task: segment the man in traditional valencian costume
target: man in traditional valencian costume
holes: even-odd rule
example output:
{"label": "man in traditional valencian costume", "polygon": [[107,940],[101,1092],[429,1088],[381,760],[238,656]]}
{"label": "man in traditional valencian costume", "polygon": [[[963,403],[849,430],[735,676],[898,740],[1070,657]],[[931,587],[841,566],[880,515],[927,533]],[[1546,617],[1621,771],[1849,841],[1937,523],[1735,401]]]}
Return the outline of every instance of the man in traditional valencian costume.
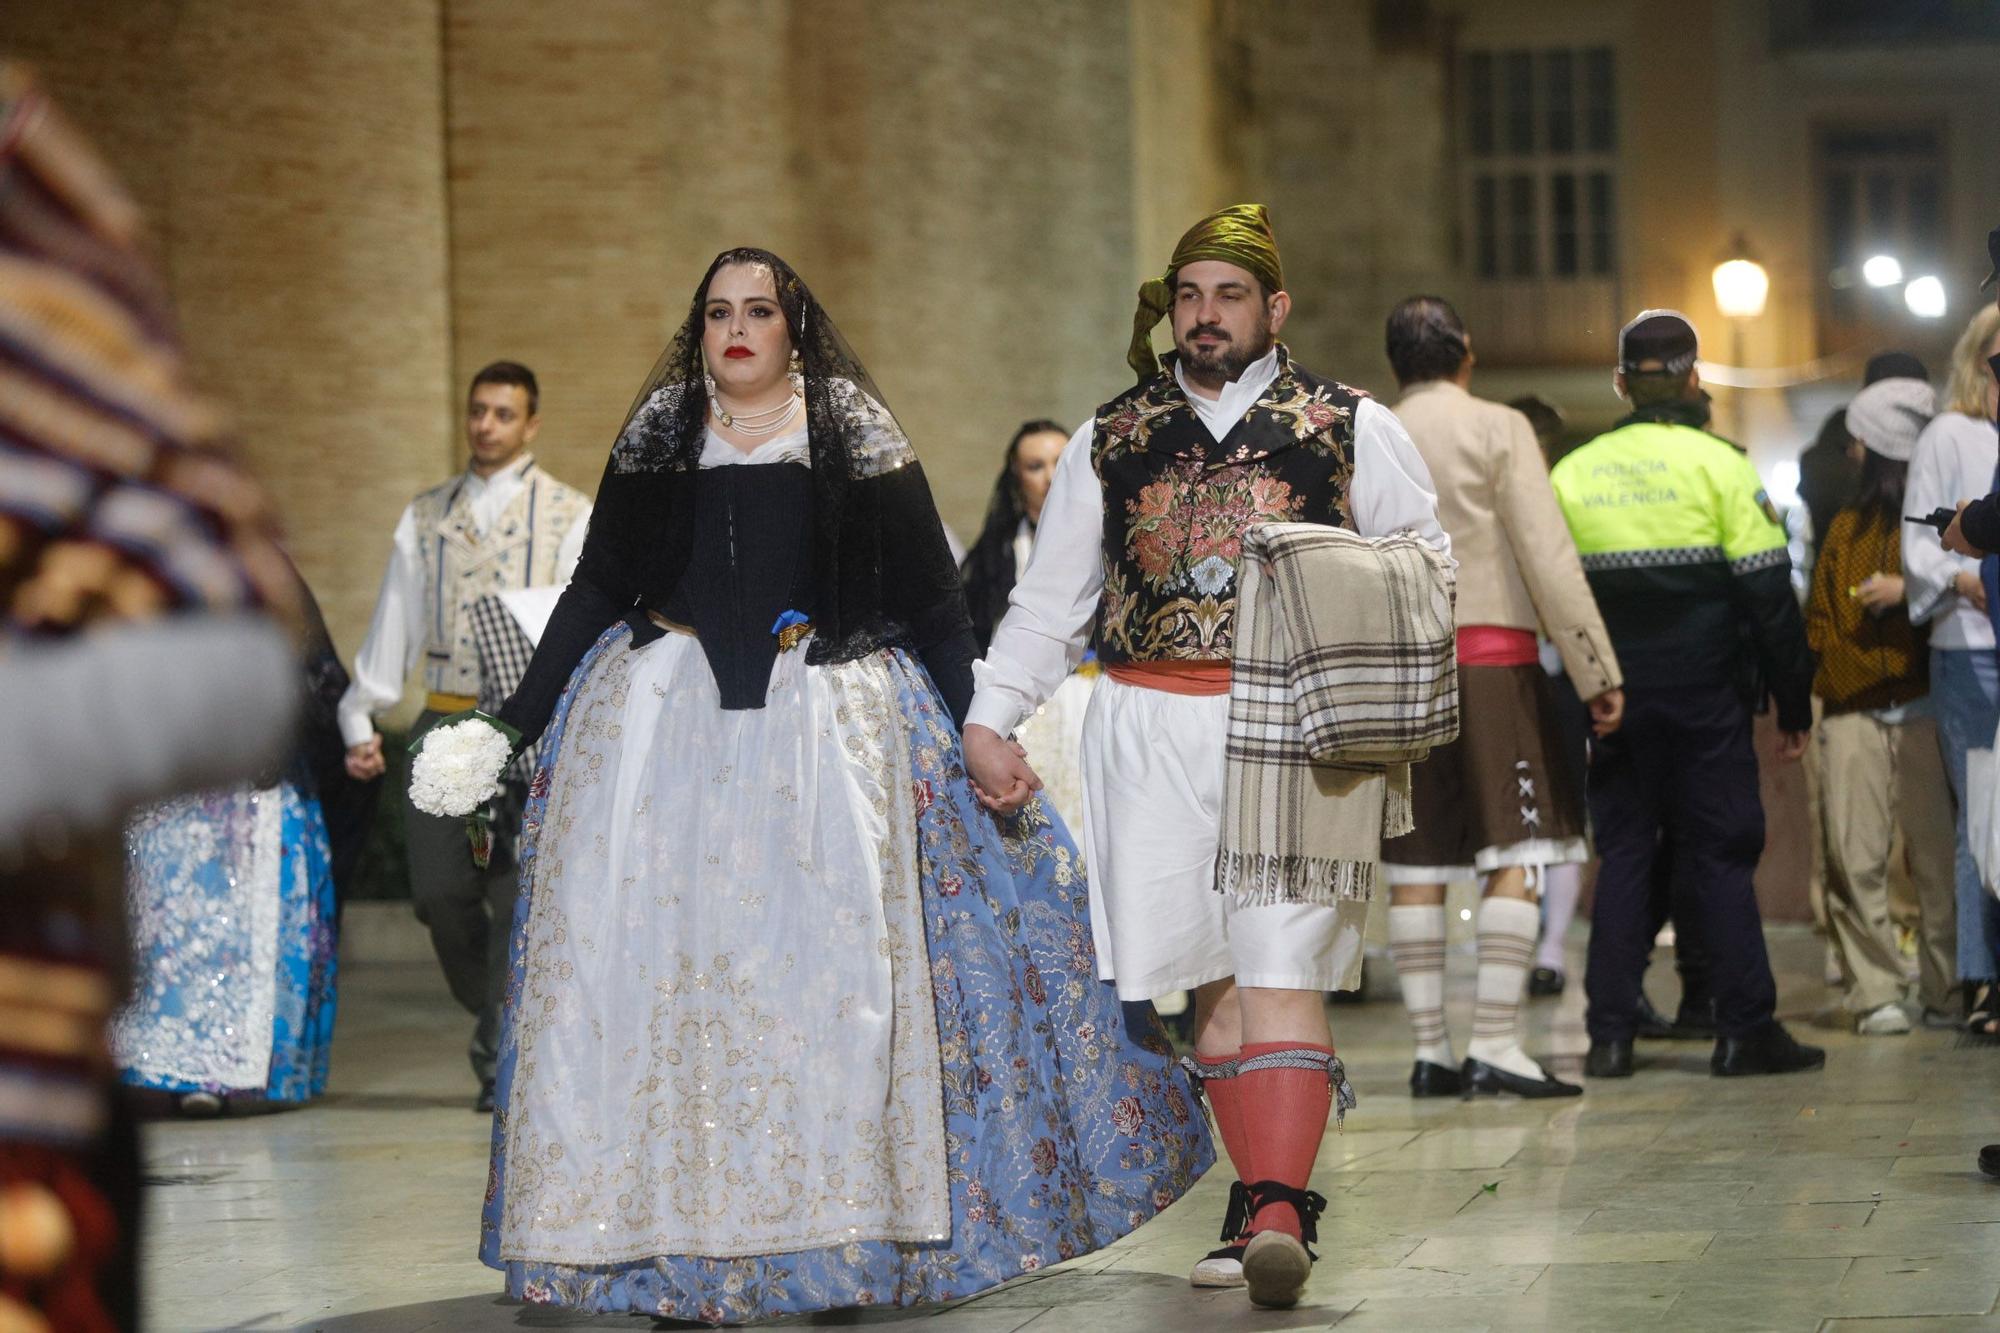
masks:
{"label": "man in traditional valencian costume", "polygon": [[[1196,1286],[1247,1286],[1256,1305],[1289,1306],[1303,1293],[1322,1198],[1307,1186],[1334,1099],[1352,1100],[1330,1040],[1323,995],[1356,983],[1375,855],[1332,862],[1268,857],[1250,869],[1231,856],[1239,730],[1231,725],[1231,663],[1245,653],[1239,599],[1264,562],[1242,559],[1246,533],[1269,524],[1323,524],[1367,539],[1411,532],[1432,563],[1449,566],[1428,471],[1393,413],[1362,393],[1299,368],[1276,338],[1291,308],[1265,208],[1238,204],[1204,219],[1181,238],[1163,279],[1142,286],[1129,360],[1140,381],[1083,425],[1061,457],[1031,559],[982,663],[964,734],[968,769],[991,807],[1008,812],[1029,801],[1040,781],[1008,736],[1063,681],[1094,629],[1105,673],[1084,727],[1085,848],[1101,938],[1100,969],[1130,1001],[1188,988],[1197,992],[1196,1068],[1237,1175],[1221,1247],[1194,1268]],[[1162,368],[1151,349],[1151,329],[1171,311],[1175,350]],[[1372,795],[1377,836],[1385,803],[1378,776]]]}
{"label": "man in traditional valencian costume", "polygon": [[[468,395],[466,434],[472,460],[464,472],[414,498],[400,516],[376,608],[338,712],[351,776],[364,781],[383,772],[381,741],[372,718],[397,706],[411,670],[421,663],[427,703],[411,734],[418,737],[441,719],[475,707],[484,686],[474,607],[487,596],[566,584],[578,562],[592,506],[587,495],[550,477],[529,451],[539,426],[537,382],[528,367],[497,361],[474,376]],[[465,821],[406,810],[411,889],[417,913],[427,926],[454,998],[478,1019],[468,1056],[482,1085],[474,1109],[491,1112],[501,996],[517,871],[510,848],[525,800],[525,779],[515,772],[495,799],[491,856],[476,861]]]}

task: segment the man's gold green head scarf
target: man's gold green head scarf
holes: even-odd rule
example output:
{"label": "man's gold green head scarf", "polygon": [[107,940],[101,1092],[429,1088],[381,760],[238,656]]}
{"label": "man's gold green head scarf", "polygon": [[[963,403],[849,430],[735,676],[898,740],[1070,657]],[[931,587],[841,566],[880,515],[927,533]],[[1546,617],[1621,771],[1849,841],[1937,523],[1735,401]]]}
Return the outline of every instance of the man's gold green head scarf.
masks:
{"label": "man's gold green head scarf", "polygon": [[1159,364],[1151,345],[1151,331],[1171,310],[1174,283],[1180,269],[1188,263],[1215,259],[1239,266],[1257,277],[1269,293],[1284,289],[1281,262],[1265,205],[1241,204],[1226,207],[1202,219],[1180,238],[1163,278],[1147,280],[1140,289],[1128,362],[1142,381],[1159,371]]}

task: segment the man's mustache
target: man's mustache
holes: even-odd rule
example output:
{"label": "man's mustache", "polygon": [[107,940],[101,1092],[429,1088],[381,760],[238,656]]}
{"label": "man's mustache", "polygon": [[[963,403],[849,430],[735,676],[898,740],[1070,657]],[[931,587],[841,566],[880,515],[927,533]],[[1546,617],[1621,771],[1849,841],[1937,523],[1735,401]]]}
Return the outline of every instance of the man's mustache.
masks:
{"label": "man's mustache", "polygon": [[1189,341],[1205,335],[1224,342],[1232,341],[1229,335],[1218,326],[1200,326],[1190,331],[1187,337]]}

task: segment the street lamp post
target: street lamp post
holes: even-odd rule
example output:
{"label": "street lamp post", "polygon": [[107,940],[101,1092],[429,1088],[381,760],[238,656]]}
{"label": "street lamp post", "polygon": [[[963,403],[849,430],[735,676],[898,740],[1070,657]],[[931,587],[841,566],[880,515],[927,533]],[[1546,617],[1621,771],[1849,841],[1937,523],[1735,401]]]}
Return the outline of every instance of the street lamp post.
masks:
{"label": "street lamp post", "polygon": [[[1739,233],[1728,256],[1713,269],[1712,282],[1717,309],[1730,322],[1732,333],[1731,358],[1734,370],[1740,375],[1745,369],[1745,322],[1763,314],[1769,296],[1769,276],[1764,267],[1753,258],[1744,238]],[[1743,433],[1745,396],[1743,384],[1733,385],[1737,420],[1735,430],[1739,436]]]}

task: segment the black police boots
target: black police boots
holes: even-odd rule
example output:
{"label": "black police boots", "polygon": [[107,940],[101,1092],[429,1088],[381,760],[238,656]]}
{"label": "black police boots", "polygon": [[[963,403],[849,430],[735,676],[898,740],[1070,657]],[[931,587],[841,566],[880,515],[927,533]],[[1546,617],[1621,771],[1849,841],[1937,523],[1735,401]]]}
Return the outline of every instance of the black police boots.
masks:
{"label": "black police boots", "polygon": [[1824,1049],[1797,1042],[1778,1021],[1773,1020],[1753,1032],[1740,1036],[1723,1036],[1718,1039],[1711,1061],[1711,1072],[1718,1077],[1788,1073],[1822,1068],[1825,1062]]}

